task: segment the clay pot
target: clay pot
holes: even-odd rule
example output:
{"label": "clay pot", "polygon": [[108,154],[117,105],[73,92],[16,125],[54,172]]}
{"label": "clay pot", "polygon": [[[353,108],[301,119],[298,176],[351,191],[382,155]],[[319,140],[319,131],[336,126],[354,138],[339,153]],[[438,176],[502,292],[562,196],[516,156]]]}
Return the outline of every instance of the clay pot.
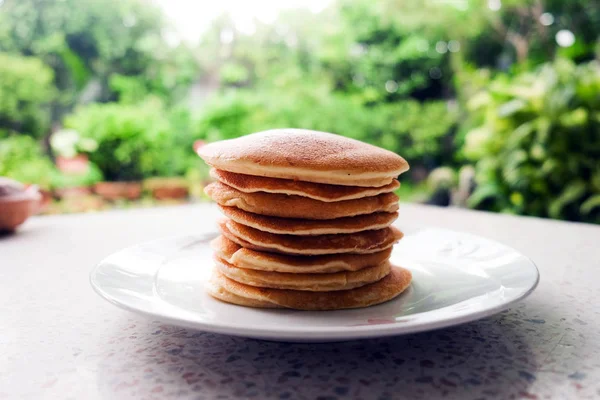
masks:
{"label": "clay pot", "polygon": [[62,199],[68,198],[88,196],[93,193],[92,192],[91,188],[85,187],[72,187],[66,188],[56,189],[55,192],[58,197]]}
{"label": "clay pot", "polygon": [[[36,214],[45,213],[43,212],[47,211],[54,198],[54,195],[52,191],[40,188],[37,188],[41,198],[40,199],[38,207]],[[25,187],[28,188],[36,185],[26,184]]]}
{"label": "clay pot", "polygon": [[171,199],[178,200],[187,198],[189,194],[188,187],[158,187],[151,190],[152,195],[155,199],[160,200],[167,200]]}
{"label": "clay pot", "polygon": [[56,160],[56,164],[59,170],[64,173],[69,174],[85,174],[89,167],[89,163],[88,156],[84,154],[80,154],[70,158],[58,156]]}
{"label": "clay pot", "polygon": [[38,211],[42,198],[36,186],[26,187],[15,181],[5,178],[0,178],[0,231],[14,231],[17,227],[23,223],[32,215]]}
{"label": "clay pot", "polygon": [[38,213],[44,212],[48,207],[51,203],[53,199],[53,195],[51,191],[43,189],[39,189],[41,197],[40,206],[38,210]]}
{"label": "clay pot", "polygon": [[119,200],[123,199],[128,200],[135,200],[141,198],[142,188],[141,182],[99,182],[94,187],[94,192],[107,200]]}
{"label": "clay pot", "polygon": [[189,195],[189,183],[184,178],[178,177],[159,177],[157,178],[149,178],[144,181],[144,188],[157,200],[178,200],[187,199]]}

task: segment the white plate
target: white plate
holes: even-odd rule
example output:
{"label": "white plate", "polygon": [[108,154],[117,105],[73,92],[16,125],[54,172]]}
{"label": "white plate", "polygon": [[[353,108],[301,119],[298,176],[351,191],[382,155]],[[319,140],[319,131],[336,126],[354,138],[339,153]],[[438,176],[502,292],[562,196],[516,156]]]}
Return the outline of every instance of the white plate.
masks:
{"label": "white plate", "polygon": [[413,274],[413,284],[395,300],[380,305],[362,309],[318,312],[255,309],[227,304],[216,300],[205,293],[203,286],[212,268],[212,253],[209,243],[214,235],[193,237],[189,236],[159,240],[125,249],[106,258],[91,273],[90,281],[96,292],[117,306],[174,324],[205,331],[263,339],[286,341],[334,341],[404,334],[440,328],[467,322],[497,313],[531,293],[538,283],[539,274],[531,260],[511,248],[493,241],[468,234],[434,228],[426,229],[403,229],[405,236],[393,251],[392,262],[409,269]]}

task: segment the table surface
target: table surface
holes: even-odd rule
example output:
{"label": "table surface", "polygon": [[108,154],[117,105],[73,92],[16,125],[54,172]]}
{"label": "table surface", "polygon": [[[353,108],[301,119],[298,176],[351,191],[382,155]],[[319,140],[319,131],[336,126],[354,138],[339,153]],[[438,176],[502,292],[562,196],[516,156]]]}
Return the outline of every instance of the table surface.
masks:
{"label": "table surface", "polygon": [[364,399],[433,398],[444,396],[452,399],[507,398],[600,398],[600,273],[600,226],[596,226],[408,204],[401,205],[399,225],[405,223],[444,227],[487,236],[517,248],[536,262],[542,276],[538,288],[528,299],[509,310],[492,317],[448,329],[391,338],[324,344],[295,344],[260,341],[187,330],[155,321],[118,309],[95,294],[88,283],[89,272],[100,259],[126,246],[165,236],[213,231],[216,209],[210,204],[116,211],[95,214],[37,217],[28,221],[16,235],[0,238],[0,398],[39,399],[161,399],[165,398],[198,399],[226,398],[321,399],[350,398]]}

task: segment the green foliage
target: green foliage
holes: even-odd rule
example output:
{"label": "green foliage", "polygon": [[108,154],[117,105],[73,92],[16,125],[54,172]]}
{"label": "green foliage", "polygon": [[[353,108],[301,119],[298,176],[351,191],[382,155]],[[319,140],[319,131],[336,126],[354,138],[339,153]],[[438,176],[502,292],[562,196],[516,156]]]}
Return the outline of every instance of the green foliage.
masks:
{"label": "green foliage", "polygon": [[407,100],[373,106],[368,106],[353,98],[329,93],[326,87],[316,87],[307,85],[286,92],[285,96],[274,90],[255,91],[244,90],[230,91],[215,98],[206,106],[197,126],[197,137],[212,141],[233,138],[261,130],[284,127],[293,127],[334,132],[378,145],[404,155],[415,165],[449,161],[449,151],[445,139],[452,130],[456,122],[456,115],[448,110],[444,102],[431,102],[422,104],[414,100]]}
{"label": "green foliage", "polygon": [[168,102],[177,100],[189,86],[196,73],[195,63],[188,49],[183,45],[172,46],[167,43],[164,37],[170,33],[159,8],[142,0],[87,0],[83,3],[77,0],[48,1],[44,0],[5,0],[0,8],[0,51],[32,55],[41,58],[54,72],[54,82],[59,91],[59,95],[52,104],[53,116],[56,122],[75,105],[82,102],[115,100],[116,95],[109,83],[113,75],[133,77],[148,91],[161,96]]}
{"label": "green foliage", "polygon": [[77,131],[71,130],[61,130],[51,135],[50,144],[53,150],[54,154],[64,157],[69,158],[75,157],[79,153],[93,152],[97,149],[98,145],[95,140],[88,138],[83,138]]}
{"label": "green foliage", "polygon": [[[23,181],[61,187],[91,184],[104,177],[109,180],[138,180],[145,177],[186,175],[199,183],[207,178],[207,168],[192,151],[194,140],[216,141],[276,127],[295,127],[335,132],[390,149],[406,157],[417,172],[444,166],[456,167],[467,158],[477,162],[478,189],[468,200],[473,207],[507,212],[597,222],[600,218],[599,123],[600,119],[598,63],[579,66],[560,61],[542,68],[539,75],[525,72],[557,56],[579,63],[594,59],[600,31],[600,3],[587,0],[502,1],[499,9],[493,11],[487,1],[337,0],[319,14],[306,9],[284,11],[270,24],[255,21],[256,32],[240,31],[228,15],[215,20],[194,53],[179,41],[158,7],[143,0],[29,0],[0,0],[0,157],[0,171]],[[67,114],[66,125],[74,130],[52,134],[50,142],[54,154],[70,157],[83,151],[93,163],[88,175],[73,177],[57,173],[38,145],[47,142],[51,124],[56,127]],[[202,105],[198,122],[182,102],[195,80],[209,90],[219,85],[217,92]],[[574,33],[575,41],[571,47],[559,48],[554,35],[564,28]],[[430,181],[445,180],[449,171],[443,168],[434,173]],[[40,142],[16,137],[14,133],[30,135]]]}
{"label": "green foliage", "polygon": [[[436,42],[459,39],[438,26],[438,22],[453,9],[438,13],[435,20],[417,20],[404,14],[417,15],[420,6],[418,1],[404,2],[400,11],[390,14],[391,1],[378,7],[365,0],[340,2],[318,15],[302,10],[281,14],[272,25],[257,25],[256,33],[249,35],[237,31],[231,19],[224,17],[216,21],[203,39],[201,61],[207,71],[219,71],[217,78],[223,86],[239,90],[222,90],[204,105],[195,135],[210,141],[232,138],[260,130],[282,127],[294,127],[334,132],[375,144],[403,154],[414,165],[422,165],[428,168],[452,161],[452,141],[447,139],[454,133],[458,115],[443,99],[452,92],[449,68],[449,54],[435,51]],[[452,18],[457,22],[466,13],[454,12]],[[453,51],[461,45],[453,42]]]}
{"label": "green foliage", "polygon": [[99,168],[94,163],[89,163],[86,172],[79,174],[68,174],[57,171],[52,178],[52,188],[57,188],[89,187],[103,180],[103,175]]}
{"label": "green foliage", "polygon": [[[334,72],[338,89],[359,93],[365,102],[395,101],[409,96],[420,100],[443,97],[447,92],[452,90],[450,86],[449,53],[447,47],[449,41],[459,39],[446,30],[432,29],[435,25],[434,19],[426,19],[431,15],[424,11],[423,1],[384,1],[376,5],[367,0],[341,1],[340,12],[342,18],[341,29],[337,34],[346,36],[348,41],[343,55],[338,53],[336,59],[327,59],[327,67]],[[447,21],[451,19],[447,14],[454,10],[440,4],[437,9],[445,9]],[[445,49],[441,51],[435,50],[438,43]]]}
{"label": "green foliage", "polygon": [[0,176],[5,176],[27,184],[36,184],[44,188],[50,188],[56,171],[52,163],[47,157],[43,155],[39,144],[32,138],[28,136],[12,136],[4,139],[0,139]]}
{"label": "green foliage", "polygon": [[467,134],[464,151],[466,155],[477,162],[476,166],[478,187],[470,200],[471,205],[480,208],[506,212],[580,221],[600,222],[600,96],[600,64],[593,62],[576,66],[567,60],[558,60],[554,63],[545,65],[537,73],[524,73],[514,77],[500,76],[492,81],[488,89],[477,94],[472,98],[470,104],[473,117],[481,125]]}
{"label": "green foliage", "polygon": [[[420,100],[441,98],[452,92],[449,65],[449,52],[442,53],[435,50],[438,41],[445,45],[454,40],[452,49],[456,51],[460,37],[437,26],[439,19],[434,21],[403,17],[408,9],[416,16],[416,10],[423,7],[421,1],[404,2],[400,9],[393,11],[397,18],[389,18],[388,9],[382,4],[378,6],[367,0],[341,1],[322,13],[316,15],[307,10],[295,10],[281,14],[272,25],[257,25],[257,31],[250,36],[237,31],[231,19],[224,17],[216,21],[204,37],[200,58],[205,71],[218,70],[220,81],[224,86],[245,87],[252,86],[278,88],[291,84],[297,86],[313,81],[327,81],[333,91],[343,95],[351,95],[368,104],[395,101],[410,97]],[[232,38],[223,43],[222,37]],[[452,21],[458,21],[460,17],[454,16]]]}
{"label": "green foliage", "polygon": [[229,139],[241,136],[255,131],[256,124],[256,119],[262,118],[260,110],[264,106],[254,92],[246,91],[229,91],[224,94],[216,96],[204,105],[201,117],[198,122],[196,128],[196,137],[212,142],[213,141]]}
{"label": "green foliage", "polygon": [[156,176],[172,176],[184,173],[192,150],[190,142],[187,147],[177,144],[177,132],[173,131],[165,110],[161,102],[153,98],[138,105],[128,105],[115,103],[95,104],[80,108],[64,121],[67,126],[79,132],[82,137],[95,140],[98,144],[98,148],[89,154],[89,159],[100,168],[107,180],[114,181],[140,180],[145,177]]}
{"label": "green foliage", "polygon": [[6,176],[27,184],[35,184],[45,189],[62,188],[70,187],[89,186],[102,180],[102,173],[97,166],[91,163],[85,173],[75,175],[65,174],[61,172],[56,168],[48,157],[43,154],[39,145],[33,138],[26,136],[12,136],[4,139],[0,139],[0,176]]}
{"label": "green foliage", "polygon": [[29,134],[38,137],[44,134],[49,127],[50,119],[50,111],[48,105],[54,96],[53,77],[52,70],[45,65],[37,58],[12,55],[0,52],[0,137],[5,136],[11,132],[17,132]]}
{"label": "green foliage", "polygon": [[148,89],[142,80],[137,77],[134,77],[117,74],[113,74],[110,78],[109,83],[111,89],[116,93],[120,103],[125,104],[134,104],[146,98],[149,94]]}

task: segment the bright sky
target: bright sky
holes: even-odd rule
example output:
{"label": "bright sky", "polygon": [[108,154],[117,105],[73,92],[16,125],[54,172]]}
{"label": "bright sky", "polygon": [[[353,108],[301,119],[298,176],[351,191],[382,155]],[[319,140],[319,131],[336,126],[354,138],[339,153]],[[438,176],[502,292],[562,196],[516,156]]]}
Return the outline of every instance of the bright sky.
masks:
{"label": "bright sky", "polygon": [[154,0],[164,11],[167,16],[173,21],[176,28],[185,40],[196,42],[203,31],[207,29],[211,21],[223,13],[228,12],[233,18],[238,28],[244,32],[251,33],[253,28],[253,20],[257,19],[265,23],[273,22],[280,10],[299,8],[307,8],[314,12],[321,12],[332,0]]}

